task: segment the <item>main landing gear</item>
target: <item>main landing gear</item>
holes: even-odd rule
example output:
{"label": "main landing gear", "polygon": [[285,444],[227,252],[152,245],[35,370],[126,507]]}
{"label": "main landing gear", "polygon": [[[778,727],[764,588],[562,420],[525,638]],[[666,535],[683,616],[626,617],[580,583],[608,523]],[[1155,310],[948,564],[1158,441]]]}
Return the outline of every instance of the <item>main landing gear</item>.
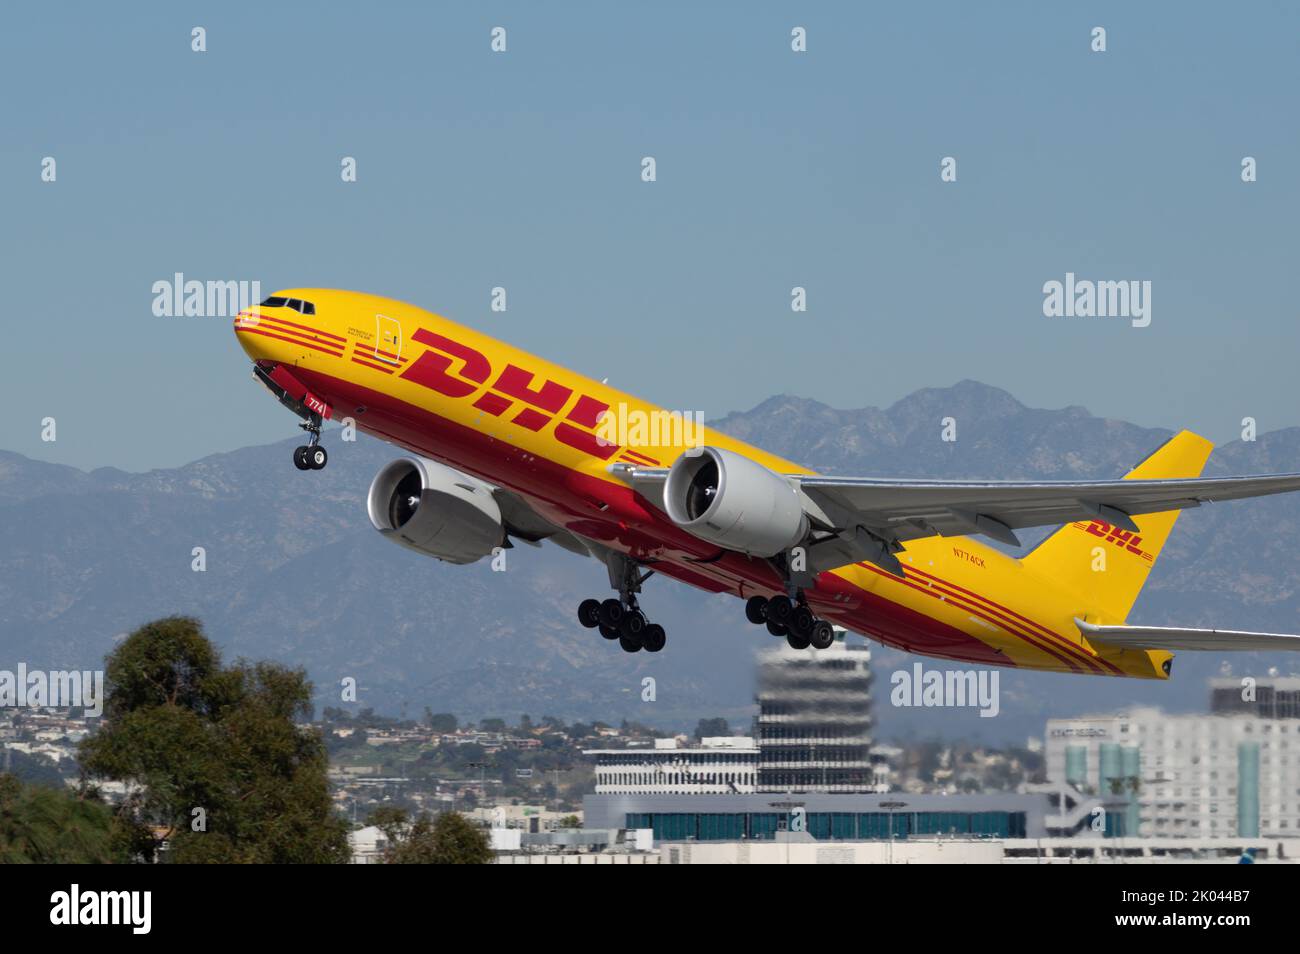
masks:
{"label": "main landing gear", "polygon": [[328,455],[324,447],[319,444],[320,439],[322,419],[319,414],[313,413],[309,420],[298,425],[309,434],[308,444],[295,449],[293,453],[293,461],[298,470],[321,470],[327,465]]}
{"label": "main landing gear", "polygon": [[584,627],[597,629],[605,639],[618,641],[623,651],[633,653],[643,649],[652,654],[662,650],[667,642],[664,627],[649,621],[638,605],[636,595],[640,590],[641,584],[653,574],[653,569],[641,574],[637,564],[621,554],[611,553],[607,558],[611,583],[619,592],[619,598],[610,598],[603,601],[592,599],[583,600],[578,609],[578,619]]}
{"label": "main landing gear", "polygon": [[827,649],[834,643],[834,629],[829,621],[816,617],[808,606],[800,590],[793,601],[789,596],[780,595],[770,599],[759,596],[752,597],[746,602],[745,611],[748,620],[757,625],[765,625],[771,635],[785,638],[792,649],[801,650],[811,646],[817,649]]}

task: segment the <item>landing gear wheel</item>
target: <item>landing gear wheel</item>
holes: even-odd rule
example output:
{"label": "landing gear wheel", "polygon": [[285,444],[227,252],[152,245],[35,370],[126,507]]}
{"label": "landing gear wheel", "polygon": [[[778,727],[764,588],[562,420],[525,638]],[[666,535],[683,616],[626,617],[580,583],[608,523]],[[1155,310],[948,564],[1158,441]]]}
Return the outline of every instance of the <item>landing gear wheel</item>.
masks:
{"label": "landing gear wheel", "polygon": [[757,625],[761,625],[767,621],[768,613],[768,600],[761,596],[755,596],[748,599],[745,606],[745,614],[749,622]]}
{"label": "landing gear wheel", "polygon": [[644,648],[651,653],[663,649],[666,639],[662,626],[651,624],[638,604],[637,597],[643,583],[656,572],[652,569],[643,572],[640,565],[630,556],[611,551],[604,557],[611,585],[618,593],[618,598],[610,598],[603,601],[587,600],[579,607],[579,619],[585,626],[597,625],[602,635],[609,639],[617,639],[625,652],[637,652]]}
{"label": "landing gear wheel", "polygon": [[801,605],[796,607],[790,617],[789,624],[790,630],[801,637],[810,637],[817,618],[807,606]]}
{"label": "landing gear wheel", "polygon": [[610,598],[600,603],[599,622],[606,626],[617,629],[620,625],[626,613],[623,603],[617,599]]}
{"label": "landing gear wheel", "polygon": [[794,605],[788,597],[782,595],[774,597],[767,602],[767,619],[781,625],[787,625],[794,611]]}
{"label": "landing gear wheel", "polygon": [[834,629],[831,623],[825,620],[818,619],[812,627],[810,635],[810,643],[813,648],[821,650],[830,648],[835,638]]}
{"label": "landing gear wheel", "polygon": [[768,618],[766,622],[766,628],[771,635],[778,637],[783,637],[787,635],[789,631],[787,627]]}
{"label": "landing gear wheel", "polygon": [[799,650],[803,650],[808,648],[810,644],[810,639],[806,636],[800,636],[793,632],[789,632],[786,637],[787,643],[792,649]]}
{"label": "landing gear wheel", "polygon": [[643,642],[643,635],[649,624],[644,614],[639,609],[632,609],[625,614],[619,626],[621,634],[639,643]]}
{"label": "landing gear wheel", "polygon": [[666,634],[664,628],[658,624],[651,624],[647,625],[642,636],[642,646],[648,653],[656,653],[662,650],[666,643]]}
{"label": "landing gear wheel", "polygon": [[322,424],[322,419],[320,415],[313,412],[299,427],[308,433],[308,444],[296,448],[293,455],[294,464],[299,470],[320,469],[324,467],[328,459],[326,451],[319,446]]}
{"label": "landing gear wheel", "polygon": [[587,628],[596,628],[600,623],[600,601],[593,599],[585,599],[580,605],[578,609],[577,614],[580,624]]}

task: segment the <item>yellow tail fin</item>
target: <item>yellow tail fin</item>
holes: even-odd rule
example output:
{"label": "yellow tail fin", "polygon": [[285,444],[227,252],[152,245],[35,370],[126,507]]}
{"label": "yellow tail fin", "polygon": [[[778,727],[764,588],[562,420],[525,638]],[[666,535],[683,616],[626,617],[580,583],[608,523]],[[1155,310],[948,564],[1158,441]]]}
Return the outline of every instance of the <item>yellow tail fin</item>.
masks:
{"label": "yellow tail fin", "polygon": [[[1083,599],[1080,610],[1088,614],[1090,621],[1124,623],[1179,514],[1179,510],[1134,516],[1139,532],[1132,534],[1099,520],[1088,520],[1065,525],[1022,559],[1023,565],[1041,577],[1053,581]],[[1199,476],[1214,446],[1210,441],[1185,430],[1172,437],[1124,478],[1129,479],[1190,478]]]}

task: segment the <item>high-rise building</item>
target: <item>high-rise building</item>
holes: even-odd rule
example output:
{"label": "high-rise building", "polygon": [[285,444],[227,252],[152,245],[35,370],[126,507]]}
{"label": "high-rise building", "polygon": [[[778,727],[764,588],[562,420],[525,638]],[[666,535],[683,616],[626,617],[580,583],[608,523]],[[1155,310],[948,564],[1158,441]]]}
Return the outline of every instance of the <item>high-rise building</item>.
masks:
{"label": "high-rise building", "polygon": [[1220,678],[1211,680],[1211,713],[1225,715],[1252,715],[1264,719],[1300,719],[1300,677],[1270,677],[1265,679]]}
{"label": "high-rise building", "polygon": [[762,793],[852,793],[888,791],[888,770],[883,758],[872,758],[872,736],[870,651],[866,644],[846,644],[842,629],[829,649],[792,650],[785,644],[759,652],[757,704],[754,734],[759,748],[757,790]]}
{"label": "high-rise building", "polygon": [[1150,707],[1112,715],[1047,721],[1046,764],[1048,779],[1099,795],[1126,795],[1131,799],[1123,830],[1127,836],[1202,838],[1229,837],[1292,837],[1300,835],[1300,715],[1295,696],[1300,679],[1260,679],[1245,687],[1240,679],[1211,681],[1211,715],[1171,715]]}

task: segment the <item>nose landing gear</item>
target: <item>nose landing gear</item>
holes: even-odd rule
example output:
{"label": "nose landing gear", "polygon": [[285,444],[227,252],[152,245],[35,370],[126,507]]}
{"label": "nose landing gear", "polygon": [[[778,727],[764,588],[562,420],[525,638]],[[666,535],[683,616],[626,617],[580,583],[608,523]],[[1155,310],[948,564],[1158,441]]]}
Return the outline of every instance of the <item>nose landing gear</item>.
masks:
{"label": "nose landing gear", "polygon": [[320,415],[313,412],[309,420],[298,425],[309,434],[308,444],[296,448],[293,453],[293,461],[298,470],[319,470],[324,468],[328,461],[328,455],[324,447],[319,444],[320,439],[322,419]]}

